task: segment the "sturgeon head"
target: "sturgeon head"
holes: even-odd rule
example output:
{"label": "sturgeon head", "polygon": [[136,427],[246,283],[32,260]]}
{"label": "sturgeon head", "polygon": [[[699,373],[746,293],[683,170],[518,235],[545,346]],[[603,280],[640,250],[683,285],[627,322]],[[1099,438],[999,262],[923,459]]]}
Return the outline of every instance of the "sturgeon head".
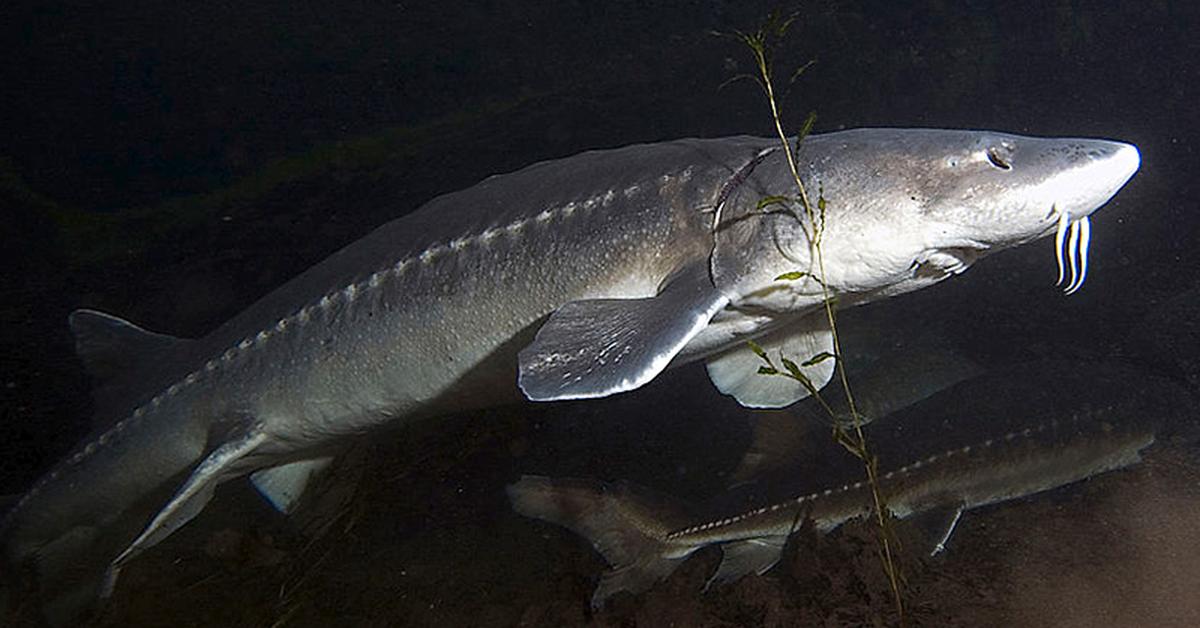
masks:
{"label": "sturgeon head", "polygon": [[[924,129],[859,129],[809,137],[799,151],[798,167],[814,207],[824,261],[824,280],[831,294],[854,304],[915,290],[961,272],[984,255],[1057,233],[1060,282],[1070,265],[1067,291],[1078,290],[1085,278],[1090,215],[1106,203],[1135,173],[1141,160],[1135,146],[1109,140],[1038,138],[992,132]],[[761,209],[761,198],[794,195],[795,186],[780,149],[763,159],[728,198],[724,224],[743,223],[717,235],[713,275],[735,306],[781,311],[806,309],[822,291],[816,279],[822,274],[814,254],[812,225],[797,204],[757,220],[744,220]],[[801,271],[809,281],[777,281],[778,276]],[[825,200],[822,222],[818,199]]]}
{"label": "sturgeon head", "polygon": [[1086,276],[1090,215],[1104,204],[1136,173],[1140,159],[1135,146],[1107,140],[1035,138],[993,132],[921,129],[860,129],[807,137],[797,155],[797,169],[808,191],[812,216],[798,202],[795,181],[782,148],[766,148],[734,174],[719,198],[711,276],[729,302],[684,353],[707,358],[710,377],[721,391],[752,407],[783,407],[808,395],[807,387],[790,380],[756,376],[763,357],[743,347],[745,338],[754,336],[768,355],[792,358],[818,389],[833,376],[833,361],[820,357],[834,353],[831,329],[821,304],[829,297],[845,307],[920,289],[960,273],[985,255],[1056,233],[1061,284],[1069,272],[1066,292],[1078,290]]}

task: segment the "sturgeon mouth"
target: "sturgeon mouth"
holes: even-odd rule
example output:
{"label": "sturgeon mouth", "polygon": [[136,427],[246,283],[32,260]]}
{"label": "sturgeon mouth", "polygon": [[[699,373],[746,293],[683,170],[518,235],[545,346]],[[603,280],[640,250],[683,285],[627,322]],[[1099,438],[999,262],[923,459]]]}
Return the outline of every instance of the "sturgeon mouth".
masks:
{"label": "sturgeon mouth", "polygon": [[929,251],[914,260],[911,268],[914,277],[935,278],[943,278],[948,276],[961,274],[979,258],[981,249],[970,247],[948,247]]}

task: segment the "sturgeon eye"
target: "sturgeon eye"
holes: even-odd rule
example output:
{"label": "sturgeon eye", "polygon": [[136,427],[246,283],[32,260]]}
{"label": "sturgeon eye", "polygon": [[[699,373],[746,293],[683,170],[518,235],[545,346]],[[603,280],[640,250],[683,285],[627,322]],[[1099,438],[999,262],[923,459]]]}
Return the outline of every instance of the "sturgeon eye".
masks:
{"label": "sturgeon eye", "polygon": [[987,158],[991,165],[1002,170],[1011,170],[1011,164],[1006,161],[995,147],[989,147],[986,151]]}

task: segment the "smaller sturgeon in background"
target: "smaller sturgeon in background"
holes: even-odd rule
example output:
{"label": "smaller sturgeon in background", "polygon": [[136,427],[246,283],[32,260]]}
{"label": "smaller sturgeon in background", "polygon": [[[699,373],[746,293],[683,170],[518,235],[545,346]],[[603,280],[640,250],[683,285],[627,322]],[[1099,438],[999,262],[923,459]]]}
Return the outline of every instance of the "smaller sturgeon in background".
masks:
{"label": "smaller sturgeon in background", "polygon": [[[1155,442],[1157,429],[1168,416],[1192,405],[1186,392],[1168,380],[1141,376],[1124,368],[1071,364],[1073,371],[1056,365],[1028,366],[977,378],[945,391],[878,426],[868,437],[875,448],[909,450],[907,459],[898,451],[880,453],[880,487],[892,515],[900,519],[919,519],[933,534],[931,555],[942,551],[965,511],[1042,492],[1139,462],[1143,450]],[[713,544],[721,548],[724,558],[708,584],[731,582],[746,575],[764,573],[778,562],[787,539],[807,518],[818,532],[826,533],[870,513],[873,501],[870,487],[862,478],[862,465],[855,460],[840,475],[784,501],[719,518],[698,518],[688,515],[690,508],[631,484],[525,476],[507,490],[516,512],[560,525],[586,537],[610,565],[591,598],[595,608],[620,591],[639,593],[670,574],[697,550]],[[1016,406],[1013,379],[1033,375],[1026,381],[1052,393],[1054,401],[1032,406],[1048,409],[1016,422],[1009,406]],[[990,390],[996,403],[972,410],[977,401]],[[1041,403],[1044,392],[1035,392],[1024,399]]]}

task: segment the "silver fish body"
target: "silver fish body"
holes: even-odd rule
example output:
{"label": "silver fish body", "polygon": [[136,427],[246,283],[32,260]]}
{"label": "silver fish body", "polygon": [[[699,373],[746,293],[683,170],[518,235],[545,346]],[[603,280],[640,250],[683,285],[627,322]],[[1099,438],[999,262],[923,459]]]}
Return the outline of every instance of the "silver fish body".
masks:
{"label": "silver fish body", "polygon": [[[599,397],[639,387],[669,366],[706,359],[714,384],[746,405],[782,407],[807,395],[803,387],[781,381],[765,386],[746,375],[745,339],[758,337],[770,349],[813,355],[829,346],[830,332],[814,314],[825,297],[813,282],[780,281],[780,274],[813,266],[812,229],[796,211],[761,212],[762,197],[794,194],[781,151],[769,138],[734,137],[633,146],[538,164],[438,198],[370,234],[298,276],[200,340],[184,341],[156,334],[105,314],[82,310],[71,316],[80,354],[99,381],[97,430],[34,485],[0,522],[6,564],[33,566],[42,587],[64,601],[61,617],[111,588],[122,565],[200,513],[219,483],[248,473],[272,502],[285,511],[345,438],[380,426],[526,398],[537,400]],[[829,198],[824,238],[828,288],[845,304],[862,303],[930,285],[959,272],[983,254],[1051,234],[1065,211],[1075,221],[1103,205],[1138,168],[1137,149],[1117,141],[1031,138],[977,131],[866,129],[809,137],[801,150],[802,177]],[[831,363],[811,368],[812,381],[828,381]]]}

